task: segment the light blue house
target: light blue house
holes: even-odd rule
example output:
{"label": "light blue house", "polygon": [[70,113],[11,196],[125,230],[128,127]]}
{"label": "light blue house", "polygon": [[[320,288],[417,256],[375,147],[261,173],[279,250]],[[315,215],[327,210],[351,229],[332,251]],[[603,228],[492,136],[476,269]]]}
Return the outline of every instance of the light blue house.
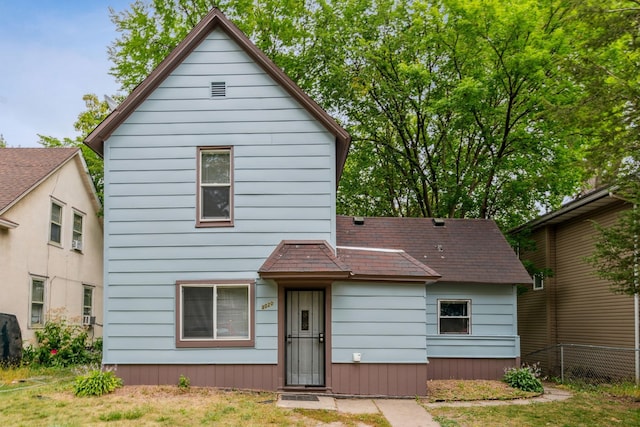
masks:
{"label": "light blue house", "polygon": [[501,376],[504,367],[519,364],[515,285],[531,280],[492,221],[338,217],[335,213],[336,188],[349,148],[350,136],[276,66],[218,10],[214,9],[117,109],[88,136],[85,142],[105,159],[105,277],[104,364],[114,367],[127,384],[176,384],[180,375],[188,376],[194,385],[274,390],[291,389],[372,395],[425,395],[427,378],[493,378]]}

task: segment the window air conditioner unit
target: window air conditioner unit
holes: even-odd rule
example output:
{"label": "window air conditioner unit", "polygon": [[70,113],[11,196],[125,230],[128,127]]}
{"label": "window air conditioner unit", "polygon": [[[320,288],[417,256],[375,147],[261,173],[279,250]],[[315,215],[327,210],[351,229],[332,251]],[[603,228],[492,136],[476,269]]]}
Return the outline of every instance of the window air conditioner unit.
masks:
{"label": "window air conditioner unit", "polygon": [[72,244],[71,246],[72,250],[75,250],[82,251],[82,241],[80,240],[72,240]]}
{"label": "window air conditioner unit", "polygon": [[83,316],[83,320],[82,322],[83,326],[91,326],[95,324],[95,316],[85,315]]}

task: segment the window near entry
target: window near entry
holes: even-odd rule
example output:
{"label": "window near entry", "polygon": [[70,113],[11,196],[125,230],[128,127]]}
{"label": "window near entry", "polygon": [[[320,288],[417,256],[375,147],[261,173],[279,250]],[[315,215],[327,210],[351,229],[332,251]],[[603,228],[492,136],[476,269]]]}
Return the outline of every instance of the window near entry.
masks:
{"label": "window near entry", "polygon": [[184,347],[249,346],[253,346],[253,283],[231,281],[222,283],[186,282],[178,282],[177,287],[178,314],[177,347]]}
{"label": "window near entry", "polygon": [[72,250],[83,251],[83,216],[75,211],[73,217],[72,245]]}
{"label": "window near entry", "polygon": [[232,147],[218,147],[214,148],[198,148],[198,215],[197,226],[227,226],[232,225],[232,213],[233,209],[232,202],[233,195],[232,188]]}
{"label": "window near entry", "polygon": [[438,315],[439,333],[442,334],[470,334],[470,300],[438,300]]}
{"label": "window near entry", "polygon": [[51,209],[50,226],[50,236],[49,240],[54,243],[61,244],[62,217],[62,206],[52,201]]}
{"label": "window near entry", "polygon": [[30,319],[29,326],[33,328],[36,327],[42,327],[44,324],[44,312],[45,290],[45,278],[31,277],[31,298],[29,318]]}

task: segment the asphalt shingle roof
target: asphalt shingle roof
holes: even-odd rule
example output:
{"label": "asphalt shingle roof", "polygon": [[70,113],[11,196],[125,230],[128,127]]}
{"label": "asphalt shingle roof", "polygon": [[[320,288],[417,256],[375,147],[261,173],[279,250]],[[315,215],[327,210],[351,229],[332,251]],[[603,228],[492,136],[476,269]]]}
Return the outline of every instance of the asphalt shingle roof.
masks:
{"label": "asphalt shingle roof", "polygon": [[68,148],[0,148],[0,215],[10,206],[33,188],[78,152],[80,148]]}
{"label": "asphalt shingle roof", "polygon": [[481,219],[444,219],[444,226],[435,226],[433,220],[428,218],[408,218],[366,217],[363,224],[356,224],[351,216],[337,216],[337,245],[353,247],[401,249],[418,261],[426,265],[441,275],[440,282],[516,284],[530,284],[530,277],[494,221]]}

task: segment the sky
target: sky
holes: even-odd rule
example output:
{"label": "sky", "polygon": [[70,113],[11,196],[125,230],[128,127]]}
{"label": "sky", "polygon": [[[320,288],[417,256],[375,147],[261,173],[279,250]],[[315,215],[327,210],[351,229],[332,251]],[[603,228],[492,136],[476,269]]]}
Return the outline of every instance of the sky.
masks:
{"label": "sky", "polygon": [[118,93],[119,86],[114,77],[108,74],[112,65],[108,58],[107,48],[118,36],[109,14],[110,5],[116,12],[124,11],[133,0],[0,0],[0,132],[9,147],[39,147],[37,134],[59,138],[74,138],[79,134],[72,127],[78,116],[86,108],[82,96],[88,93],[94,93],[102,100],[105,94],[112,96]]}

